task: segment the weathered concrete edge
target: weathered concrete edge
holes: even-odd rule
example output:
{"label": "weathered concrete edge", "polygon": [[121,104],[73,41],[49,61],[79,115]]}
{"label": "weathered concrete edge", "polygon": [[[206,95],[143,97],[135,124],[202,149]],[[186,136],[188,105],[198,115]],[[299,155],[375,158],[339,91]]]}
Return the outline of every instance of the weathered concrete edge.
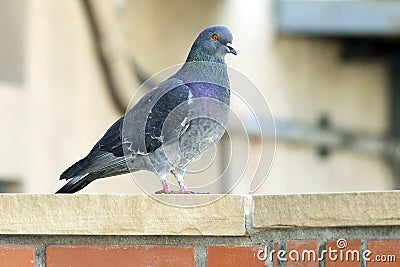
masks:
{"label": "weathered concrete edge", "polygon": [[252,220],[252,227],[257,228],[283,228],[306,227],[321,227],[384,226],[400,225],[400,191],[382,191],[378,192],[362,192],[340,193],[306,194],[274,195],[253,195]]}
{"label": "weathered concrete edge", "polygon": [[191,236],[248,236],[255,230],[266,228],[327,227],[377,226],[400,225],[400,192],[394,191],[383,192],[334,193],[314,194],[269,195],[200,195],[180,195],[162,196],[166,202],[199,203],[207,204],[192,208],[183,208],[166,205],[144,195],[94,195],[0,194],[0,234],[13,235],[117,235],[126,236],[132,235]]}
{"label": "weathered concrete edge", "polygon": [[[149,196],[143,195],[85,195],[81,194],[73,195],[35,194],[0,194],[0,234],[46,235],[177,235],[242,236],[246,234],[243,197],[239,195],[171,195],[161,196],[161,201],[156,200]],[[169,203],[195,204],[199,207],[183,208],[165,204],[162,201]]]}

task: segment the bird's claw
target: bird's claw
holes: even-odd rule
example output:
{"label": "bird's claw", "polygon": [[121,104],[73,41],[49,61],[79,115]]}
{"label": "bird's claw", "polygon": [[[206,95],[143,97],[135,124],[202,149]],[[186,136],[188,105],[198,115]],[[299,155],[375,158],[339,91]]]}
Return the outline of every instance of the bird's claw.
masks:
{"label": "bird's claw", "polygon": [[156,191],[155,194],[172,194],[172,190],[168,190],[162,189],[163,190]]}
{"label": "bird's claw", "polygon": [[167,189],[169,190],[161,189],[163,190],[156,191],[155,194],[211,194],[208,192],[197,192],[186,189],[173,190]]}
{"label": "bird's claw", "polygon": [[189,190],[186,186],[187,185],[182,184],[180,185],[180,189],[178,190],[171,190],[169,186],[167,181],[164,178],[161,182],[163,187],[164,188],[160,190],[155,192],[155,194],[210,194],[206,192],[197,192]]}
{"label": "bird's claw", "polygon": [[182,189],[181,187],[181,189],[173,191],[173,194],[210,194],[207,192],[199,192],[193,191],[186,189]]}

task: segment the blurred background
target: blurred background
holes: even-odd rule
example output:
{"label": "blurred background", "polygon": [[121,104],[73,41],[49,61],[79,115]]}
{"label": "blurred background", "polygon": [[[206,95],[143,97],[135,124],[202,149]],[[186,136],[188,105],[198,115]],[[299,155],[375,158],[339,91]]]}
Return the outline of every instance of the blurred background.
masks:
{"label": "blurred background", "polygon": [[[351,1],[227,0],[190,1],[186,0],[75,0],[63,1],[41,0],[0,0],[0,192],[53,193],[65,183],[58,180],[60,174],[73,163],[86,155],[111,124],[123,113],[131,98],[144,80],[170,66],[184,62],[192,43],[203,28],[217,24],[229,26],[235,36],[233,44],[239,56],[226,56],[228,65],[248,77],[259,89],[267,100],[275,119],[276,129],[276,150],[274,155],[275,138],[273,133],[262,137],[255,131],[249,130],[249,138],[233,134],[228,142],[250,146],[250,150],[235,151],[230,158],[229,147],[224,140],[201,160],[209,163],[209,158],[217,157],[205,172],[189,175],[186,179],[189,187],[201,179],[209,179],[224,174],[215,184],[215,192],[225,192],[229,179],[235,179],[244,172],[242,181],[232,192],[247,193],[248,184],[260,163],[268,171],[273,156],[273,163],[266,180],[256,193],[320,192],[400,189],[400,148],[399,144],[400,128],[397,117],[400,111],[400,2],[364,0]],[[80,192],[85,193],[142,193],[129,174],[97,181]],[[141,179],[147,180],[161,188],[157,176],[143,172]],[[257,114],[262,126],[270,123],[270,114]],[[261,144],[270,156],[258,163]],[[244,171],[240,163],[248,159],[249,163]]]}

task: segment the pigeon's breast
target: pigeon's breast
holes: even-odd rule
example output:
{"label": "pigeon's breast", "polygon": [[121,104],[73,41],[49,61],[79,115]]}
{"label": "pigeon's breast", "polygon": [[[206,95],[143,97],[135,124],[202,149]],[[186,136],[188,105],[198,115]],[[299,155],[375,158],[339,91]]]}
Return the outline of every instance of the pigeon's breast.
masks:
{"label": "pigeon's breast", "polygon": [[163,111],[169,113],[165,121],[161,124],[163,129],[162,132],[168,136],[171,135],[171,138],[167,138],[170,142],[163,142],[163,146],[150,155],[151,164],[157,173],[167,173],[175,168],[184,169],[193,159],[198,157],[219,141],[224,134],[229,115],[230,92],[228,88],[220,85],[203,82],[193,82],[191,83],[185,83],[189,90],[187,97],[187,101],[183,101],[180,105],[176,105],[173,109],[163,109]]}
{"label": "pigeon's breast", "polygon": [[205,97],[215,99],[227,105],[231,104],[230,103],[230,88],[222,85],[209,82],[191,82],[193,83],[188,83],[187,86],[189,86],[193,98]]}
{"label": "pigeon's breast", "polygon": [[224,134],[229,115],[230,92],[229,89],[220,85],[212,84],[204,82],[196,82],[187,85],[190,87],[191,95],[190,94],[191,101],[189,105],[189,125],[187,129],[180,138],[179,143],[179,149],[184,159],[189,162],[203,153],[208,149],[217,143]]}

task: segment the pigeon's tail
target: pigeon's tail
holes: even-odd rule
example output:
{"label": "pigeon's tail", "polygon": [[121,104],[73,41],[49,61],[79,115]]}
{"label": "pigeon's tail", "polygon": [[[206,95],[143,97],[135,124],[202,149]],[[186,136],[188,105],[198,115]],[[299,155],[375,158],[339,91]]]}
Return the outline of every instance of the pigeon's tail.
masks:
{"label": "pigeon's tail", "polygon": [[57,194],[62,193],[66,194],[67,193],[74,193],[82,189],[92,182],[94,179],[95,181],[97,175],[95,174],[87,173],[89,174],[82,175],[78,175],[69,180],[67,184],[66,184],[55,193]]}
{"label": "pigeon's tail", "polygon": [[74,178],[83,172],[87,166],[88,165],[87,162],[86,158],[84,158],[78,161],[63,172],[60,177],[60,180],[64,180],[62,179],[68,180],[72,178]]}

